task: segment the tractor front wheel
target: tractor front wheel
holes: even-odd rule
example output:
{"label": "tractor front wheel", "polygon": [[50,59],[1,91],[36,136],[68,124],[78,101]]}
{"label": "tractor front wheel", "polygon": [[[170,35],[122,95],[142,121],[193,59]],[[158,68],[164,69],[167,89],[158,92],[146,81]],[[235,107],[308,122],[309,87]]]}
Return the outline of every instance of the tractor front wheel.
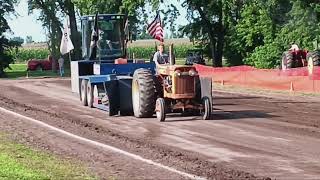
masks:
{"label": "tractor front wheel", "polygon": [[314,52],[310,52],[307,54],[307,58],[306,58],[308,62],[308,63],[312,63],[314,67],[315,66],[320,66],[320,52],[316,51]]}
{"label": "tractor front wheel", "polygon": [[210,104],[210,99],[207,97],[205,97],[202,99],[203,109],[204,107],[203,112],[203,120],[209,120],[211,119],[212,107],[211,102]]}
{"label": "tractor front wheel", "polygon": [[161,122],[164,122],[166,117],[165,108],[165,100],[162,98],[158,98],[156,101],[156,115],[157,119]]}

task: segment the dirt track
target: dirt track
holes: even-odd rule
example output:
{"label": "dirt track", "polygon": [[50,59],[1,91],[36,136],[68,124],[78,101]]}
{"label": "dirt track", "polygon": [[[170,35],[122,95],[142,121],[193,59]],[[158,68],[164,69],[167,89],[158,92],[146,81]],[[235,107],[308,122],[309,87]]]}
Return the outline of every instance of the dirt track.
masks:
{"label": "dirt track", "polygon": [[[319,107],[320,99],[295,97],[285,98],[271,98],[215,92],[214,103],[214,120],[208,121],[201,120],[197,117],[190,117],[182,118],[178,116],[168,118],[168,122],[160,123],[155,119],[138,119],[131,117],[107,117],[103,111],[82,107],[77,96],[70,92],[70,80],[43,79],[41,80],[22,80],[16,81],[2,80],[0,87],[0,106],[39,120],[81,136],[120,148],[186,172],[210,178],[231,179],[259,179],[263,177],[268,177],[280,179],[318,179],[320,175],[320,117]],[[59,135],[13,117],[0,113],[0,131],[6,130],[28,143],[64,156],[80,160],[88,164],[94,173],[104,178],[112,176],[120,178],[136,178],[179,179],[184,177],[119,155],[113,152],[108,152],[59,136]]]}

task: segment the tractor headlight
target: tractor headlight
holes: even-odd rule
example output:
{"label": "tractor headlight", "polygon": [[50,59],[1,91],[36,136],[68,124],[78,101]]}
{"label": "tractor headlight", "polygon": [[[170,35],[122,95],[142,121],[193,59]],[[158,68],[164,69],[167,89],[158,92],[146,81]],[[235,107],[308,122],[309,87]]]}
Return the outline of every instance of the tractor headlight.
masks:
{"label": "tractor headlight", "polygon": [[178,77],[176,76],[180,77],[182,74],[180,70],[176,70],[174,73],[174,76]]}
{"label": "tractor headlight", "polygon": [[192,68],[189,72],[189,75],[192,76],[196,76],[198,73],[193,69]]}

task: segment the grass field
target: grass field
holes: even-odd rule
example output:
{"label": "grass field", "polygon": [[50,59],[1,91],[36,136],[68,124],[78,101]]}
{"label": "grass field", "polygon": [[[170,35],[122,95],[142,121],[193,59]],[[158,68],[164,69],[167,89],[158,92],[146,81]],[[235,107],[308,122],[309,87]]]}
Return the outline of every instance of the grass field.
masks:
{"label": "grass field", "polygon": [[[8,78],[12,78],[13,79],[22,77],[26,77],[27,75],[27,65],[25,64],[10,64],[10,70],[9,68],[5,69],[6,74]],[[28,73],[28,77],[57,77],[59,72],[55,73],[50,70],[48,71],[29,71]],[[69,69],[65,69],[65,76],[70,76],[70,71]]]}
{"label": "grass field", "polygon": [[31,179],[92,179],[96,179],[96,178],[88,174],[87,170],[83,166],[79,164],[57,158],[49,154],[33,150],[23,145],[14,142],[10,140],[4,135],[0,133],[0,179],[7,179],[5,180],[18,179],[24,180]]}
{"label": "grass field", "polygon": [[[10,64],[10,68],[5,69],[5,70],[7,77],[7,78],[14,79],[24,77],[24,78],[27,77],[27,65],[25,64]],[[55,73],[50,70],[48,71],[29,71],[28,73],[28,77],[32,78],[33,77],[57,77],[59,76],[58,72],[56,73]],[[185,59],[181,58],[177,58],[176,60],[176,64],[180,65],[184,65],[185,63]],[[65,77],[70,77],[71,71],[70,73],[70,69],[65,69]],[[212,61],[206,61],[207,66],[211,66],[212,65]]]}

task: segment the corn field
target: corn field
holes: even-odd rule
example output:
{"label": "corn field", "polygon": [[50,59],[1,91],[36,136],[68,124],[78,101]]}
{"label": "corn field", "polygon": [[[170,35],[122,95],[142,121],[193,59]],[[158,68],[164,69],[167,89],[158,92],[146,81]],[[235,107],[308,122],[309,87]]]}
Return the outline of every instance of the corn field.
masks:
{"label": "corn field", "polygon": [[[131,59],[134,53],[135,58],[142,59],[150,59],[152,56],[156,51],[156,47],[152,47],[148,46],[150,47],[129,47],[128,52],[130,55],[130,57]],[[193,45],[189,45],[183,44],[185,45],[180,45],[174,46],[174,53],[176,58],[184,58],[187,56],[187,52],[189,49],[193,49],[194,47]],[[165,50],[168,54],[168,48],[167,48]]]}
{"label": "corn field", "polygon": [[50,53],[48,49],[25,49],[22,48],[18,49],[12,49],[10,52],[10,53],[14,58],[15,63],[24,63],[30,59],[46,59]]}
{"label": "corn field", "polygon": [[[156,52],[155,41],[156,40],[138,40],[131,43],[128,46],[128,48],[129,58],[133,58],[133,54],[134,54],[134,58],[143,59],[150,59],[155,52]],[[32,47],[28,48],[11,49],[10,53],[14,58],[15,63],[24,63],[30,59],[46,59],[50,53],[48,49],[44,47],[41,48],[37,47],[34,48]],[[167,45],[172,44],[170,43],[174,44],[174,51],[176,58],[184,59],[186,57],[188,49],[192,49],[196,46],[195,45],[187,39],[167,39],[166,42]],[[165,50],[168,54],[168,46],[166,46]]]}

